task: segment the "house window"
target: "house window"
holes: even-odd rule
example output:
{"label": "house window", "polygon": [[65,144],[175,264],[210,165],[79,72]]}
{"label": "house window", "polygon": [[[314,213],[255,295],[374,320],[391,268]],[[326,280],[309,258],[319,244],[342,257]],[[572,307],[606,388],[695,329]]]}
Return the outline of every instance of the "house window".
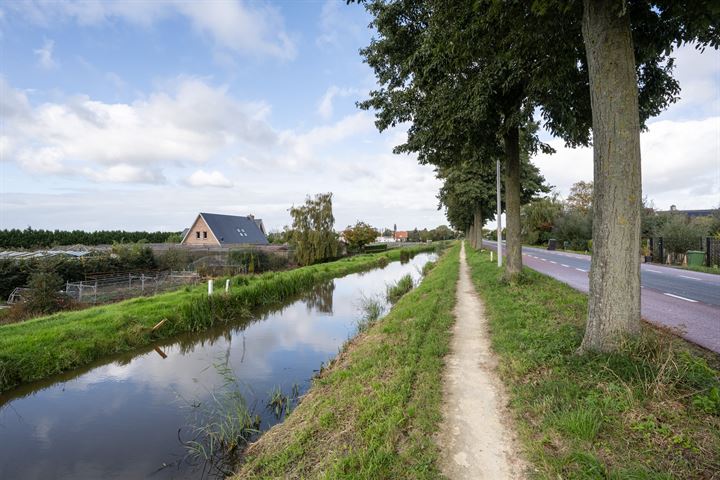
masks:
{"label": "house window", "polygon": [[200,233],[198,230],[196,233],[196,238],[199,239],[200,239]]}
{"label": "house window", "polygon": [[207,239],[207,231],[203,231],[203,238],[206,239]]}

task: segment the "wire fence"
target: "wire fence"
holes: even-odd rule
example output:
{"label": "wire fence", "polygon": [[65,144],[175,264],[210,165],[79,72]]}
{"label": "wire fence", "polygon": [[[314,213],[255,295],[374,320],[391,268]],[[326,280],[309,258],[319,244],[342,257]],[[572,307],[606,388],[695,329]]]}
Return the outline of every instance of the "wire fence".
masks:
{"label": "wire fence", "polygon": [[113,275],[105,275],[83,281],[66,283],[65,294],[77,302],[94,304],[111,302],[140,296],[151,295],[161,292],[175,289],[184,285],[195,285],[201,280],[197,272],[187,271],[162,271],[164,272],[140,273],[132,273]]}

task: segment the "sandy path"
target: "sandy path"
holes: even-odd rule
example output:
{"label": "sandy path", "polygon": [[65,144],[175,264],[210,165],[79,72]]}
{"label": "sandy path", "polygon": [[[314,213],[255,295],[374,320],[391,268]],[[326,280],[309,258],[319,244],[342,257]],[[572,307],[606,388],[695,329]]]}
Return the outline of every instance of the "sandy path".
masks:
{"label": "sandy path", "polygon": [[457,290],[456,319],[444,379],[445,404],[443,414],[444,420],[437,440],[444,454],[441,463],[442,472],[450,479],[522,479],[523,463],[518,452],[514,435],[505,411],[506,399],[502,385],[495,373],[496,359],[491,351],[483,305],[476,293],[470,277],[463,244],[460,256],[460,272]]}

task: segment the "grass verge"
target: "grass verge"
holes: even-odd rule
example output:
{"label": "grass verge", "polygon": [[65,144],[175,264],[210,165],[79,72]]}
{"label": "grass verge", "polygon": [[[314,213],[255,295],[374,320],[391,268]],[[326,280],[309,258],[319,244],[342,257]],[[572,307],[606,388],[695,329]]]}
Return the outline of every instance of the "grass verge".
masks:
{"label": "grass verge", "polygon": [[441,409],[443,358],[449,348],[458,269],[459,246],[455,245],[441,259],[419,286],[402,297],[385,318],[369,326],[367,330],[353,339],[327,370],[318,377],[302,402],[285,421],[269,430],[248,450],[246,460],[234,478],[367,478],[438,478],[437,459],[440,453],[432,438],[442,417]]}
{"label": "grass verge", "polygon": [[705,273],[720,275],[720,267],[717,266],[709,267],[705,265],[695,266],[697,265],[670,265],[666,264],[662,266],[680,269]]}
{"label": "grass verge", "polygon": [[[230,292],[225,294],[220,287],[224,285],[225,281],[218,281],[215,295],[208,297],[205,286],[190,287],[150,297],[143,297],[77,311],[64,312],[19,323],[0,326],[0,393],[20,384],[40,379],[88,364],[105,356],[128,351],[183,332],[204,330],[213,326],[237,321],[248,314],[250,309],[279,302],[324,280],[384,265],[390,260],[400,260],[402,249],[375,254],[360,255],[329,263],[319,264],[288,271],[266,273],[261,275],[232,277]],[[433,250],[436,245],[425,245],[409,249],[414,253]],[[156,332],[151,329],[163,319],[168,319]]]}
{"label": "grass verge", "polygon": [[576,355],[584,331],[588,297],[555,280],[527,268],[521,284],[504,284],[488,255],[468,250],[468,258],[474,283],[485,304],[490,325],[493,347],[500,357],[500,373],[511,395],[511,403],[528,457],[540,478],[631,479],[718,479],[720,475],[720,374],[716,369],[719,357],[697,349],[675,336],[644,326],[642,335],[613,354]]}

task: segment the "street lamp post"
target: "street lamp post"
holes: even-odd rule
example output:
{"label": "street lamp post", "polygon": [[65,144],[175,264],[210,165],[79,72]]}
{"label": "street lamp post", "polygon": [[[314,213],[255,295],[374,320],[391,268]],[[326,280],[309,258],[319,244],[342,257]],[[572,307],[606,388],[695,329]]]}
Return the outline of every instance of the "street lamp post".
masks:
{"label": "street lamp post", "polygon": [[500,161],[499,158],[496,162],[496,179],[497,201],[497,253],[498,253],[497,257],[498,267],[502,267],[502,228],[501,213],[502,209],[501,202],[501,174]]}

